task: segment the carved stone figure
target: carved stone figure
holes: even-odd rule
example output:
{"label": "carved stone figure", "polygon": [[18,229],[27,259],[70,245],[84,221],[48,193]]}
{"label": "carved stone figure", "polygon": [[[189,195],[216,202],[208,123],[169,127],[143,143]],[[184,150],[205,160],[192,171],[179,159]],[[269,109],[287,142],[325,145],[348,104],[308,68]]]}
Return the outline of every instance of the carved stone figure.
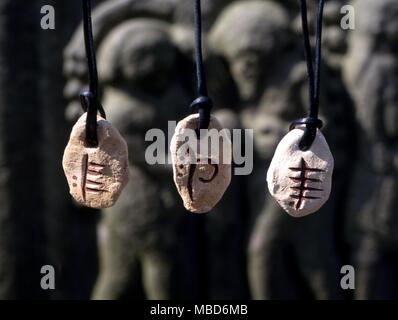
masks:
{"label": "carved stone figure", "polygon": [[[225,128],[254,128],[254,170],[250,176],[234,176],[224,196],[208,216],[186,213],[174,184],[171,165],[148,165],[144,156],[151,141],[145,141],[145,133],[154,128],[167,129],[167,120],[183,120],[191,111],[187,108],[195,97],[193,11],[193,0],[93,0],[93,29],[101,80],[99,93],[109,119],[126,139],[130,153],[129,164],[130,181],[114,208],[103,212],[80,206],[70,196],[61,164],[63,152],[72,127],[83,112],[79,100],[79,93],[87,84],[87,65],[81,21],[81,1],[46,0],[45,4],[55,7],[56,31],[40,31],[40,9],[44,1],[22,1],[2,0],[0,7],[0,249],[0,299],[89,299],[198,298],[223,299],[257,298],[264,299],[341,298],[342,265],[352,265],[355,270],[355,290],[344,290],[344,296],[360,299],[398,299],[398,216],[395,208],[398,189],[397,121],[398,115],[398,6],[396,0],[328,0],[325,5],[322,48],[321,117],[325,124],[322,131],[328,142],[335,160],[331,197],[319,213],[296,220],[284,213],[266,189],[266,173],[277,145],[286,134],[291,121],[305,115],[308,101],[308,84],[304,60],[299,0],[202,0],[203,48],[209,93],[214,103],[213,114]],[[341,7],[348,4],[355,10],[355,30],[343,30]],[[40,283],[48,275],[40,273],[42,266],[54,266],[55,290],[43,290]],[[312,34],[317,1],[308,1],[310,28]],[[92,164],[89,182],[103,168]],[[288,170],[307,168],[307,163],[297,162]]]}
{"label": "carved stone figure", "polygon": [[172,184],[172,171],[170,165],[161,164],[150,166],[145,162],[145,149],[151,143],[144,140],[147,130],[157,128],[168,131],[168,120],[175,120],[189,103],[178,70],[178,50],[173,44],[169,32],[170,27],[167,23],[147,18],[128,20],[111,30],[100,45],[98,56],[98,67],[101,81],[104,85],[103,102],[107,107],[108,118],[121,133],[127,141],[130,157],[130,182],[114,207],[105,210],[102,221],[99,226],[99,243],[101,250],[101,264],[100,275],[93,296],[97,299],[114,299],[128,297],[136,298],[142,295],[141,286],[146,297],[154,299],[164,299],[178,297],[178,280],[172,275],[176,273],[176,255],[171,253],[176,250],[181,235],[178,231],[179,225],[184,218],[184,213],[180,205],[178,196]]}
{"label": "carved stone figure", "polygon": [[[243,198],[237,197],[241,185],[237,180],[232,183],[224,197],[207,221],[204,231],[209,242],[202,246],[213,249],[205,252],[211,264],[201,261],[196,251],[198,223],[195,218],[185,212],[172,181],[172,169],[164,165],[148,166],[144,160],[144,153],[147,146],[144,135],[147,130],[155,128],[166,129],[167,120],[178,120],[188,113],[188,107],[194,96],[193,91],[193,39],[192,26],[182,13],[188,11],[188,5],[180,1],[112,1],[99,5],[93,12],[95,42],[99,50],[98,55],[101,84],[104,84],[103,100],[109,119],[127,140],[130,157],[130,182],[123,193],[137,195],[126,200],[120,199],[114,209],[127,215],[136,205],[135,214],[120,222],[131,227],[124,235],[125,241],[137,243],[137,253],[145,252],[154,259],[148,258],[148,270],[156,271],[163,267],[164,273],[152,272],[150,277],[143,268],[135,268],[143,262],[133,254],[131,259],[135,262],[119,271],[120,277],[108,272],[102,273],[95,290],[94,297],[138,297],[142,295],[141,278],[145,275],[145,290],[149,297],[156,291],[155,297],[169,297],[170,291],[186,298],[197,297],[197,292],[206,286],[205,295],[217,298],[232,298],[247,297],[243,258],[245,254],[241,240],[244,239],[240,211],[244,204]],[[65,91],[66,97],[75,97],[85,81],[85,61],[82,38],[78,30],[65,52],[65,71],[69,79]],[[120,260],[124,246],[120,239],[120,252],[108,252],[104,244],[101,250],[101,259],[108,270]],[[222,6],[223,1],[215,2],[203,2],[204,22],[210,24]],[[114,234],[114,226],[118,225],[117,218],[111,219],[104,215],[104,221],[99,228],[101,235]],[[79,116],[81,107],[77,101],[71,101],[67,111],[67,118],[75,120]],[[167,40],[178,44],[179,49],[153,45],[151,38],[162,38],[166,35]],[[225,108],[218,113],[215,109],[216,117],[230,125],[237,119]],[[171,273],[175,275],[173,288],[169,290],[170,277],[166,276],[160,282],[160,277]],[[134,278],[135,282],[128,289],[124,278]],[[117,38],[124,32],[126,41],[119,45]],[[197,270],[202,263],[206,267],[199,277]],[[113,38],[110,34],[117,28],[120,35]],[[163,24],[159,21],[175,21],[176,25]],[[108,290],[114,283],[120,283],[115,290]],[[162,243],[162,249],[153,249],[157,244],[152,243]],[[166,263],[173,263],[179,267],[168,268]],[[126,26],[134,21],[138,23],[133,27]],[[144,42],[149,33],[149,46]],[[186,272],[176,274],[175,268]],[[154,290],[150,289],[149,282],[155,285]],[[205,275],[214,280],[206,282]],[[160,54],[153,57],[153,49]],[[145,188],[137,181],[145,181]],[[193,3],[189,8],[191,15],[193,8]],[[105,61],[115,61],[123,56],[117,63]],[[127,36],[132,29],[137,30]],[[169,243],[179,243],[177,247]],[[147,21],[151,17],[158,19]],[[172,65],[172,71],[166,67]],[[183,236],[183,240],[174,240]],[[161,24],[162,28],[153,26]],[[163,28],[164,34],[158,31]],[[155,266],[159,261],[159,268]],[[170,56],[174,62],[169,61]]]}
{"label": "carved stone figure", "polygon": [[[229,64],[232,75],[237,85],[240,96],[246,103],[258,99],[263,94],[264,82],[267,78],[265,76],[268,70],[263,67],[286,48],[286,42],[290,39],[287,37],[278,37],[276,30],[285,34],[288,29],[288,17],[283,8],[270,2],[256,1],[249,1],[245,3],[241,1],[231,5],[221,13],[213,28],[211,37],[214,45],[214,50],[225,58]],[[272,21],[267,19],[261,20],[260,17],[265,15],[273,17]],[[241,14],[243,9],[246,14]],[[237,34],[242,35],[238,38]]]}
{"label": "carved stone figure", "polygon": [[347,20],[346,13],[344,9],[342,14],[342,8],[348,4],[346,0],[329,0],[326,4],[324,8],[323,42],[323,56],[330,68],[340,70],[344,57],[347,52],[348,36],[349,32],[353,32],[353,30],[347,30],[343,29],[342,23],[355,22],[355,15],[347,17],[351,20]]}
{"label": "carved stone figure", "polygon": [[347,86],[355,102],[359,142],[359,157],[348,198],[345,237],[350,249],[351,263],[356,271],[356,283],[355,298],[360,299],[396,299],[398,295],[397,283],[398,229],[398,212],[396,208],[396,200],[398,196],[398,152],[398,132],[397,128],[398,112],[398,65],[397,61],[398,51],[398,23],[398,3],[393,0],[384,0],[378,1],[362,0],[353,2],[356,12],[357,20],[355,32],[351,32],[349,53],[344,64],[344,75]]}
{"label": "carved stone figure", "polygon": [[[325,206],[316,214],[299,221],[288,216],[283,211],[266,192],[265,177],[274,150],[287,129],[289,122],[304,115],[308,98],[305,65],[303,61],[301,37],[295,37],[289,22],[289,16],[283,7],[275,3],[262,1],[239,1],[232,4],[223,11],[211,32],[211,39],[214,50],[225,58],[231,71],[232,77],[238,89],[240,116],[243,128],[254,128],[255,161],[256,165],[252,174],[247,180],[250,215],[255,222],[249,245],[248,266],[249,280],[252,296],[257,299],[282,299],[306,297],[325,298],[341,298],[338,275],[339,258],[334,247],[335,214],[338,210],[338,189],[342,181],[338,181],[332,191],[332,197]],[[324,121],[339,116],[345,107],[345,100],[327,103],[325,96],[332,95],[333,89],[325,86],[321,105]],[[332,149],[339,157],[341,151],[336,148],[335,141],[330,141]],[[345,122],[341,124],[344,133]],[[313,273],[319,274],[316,280]],[[324,73],[323,77],[333,75]],[[333,132],[341,129],[334,127]],[[340,157],[336,162],[340,165]]]}
{"label": "carved stone figure", "polygon": [[[164,20],[172,20],[178,0],[148,0],[144,1],[138,0],[105,0],[95,7],[92,13],[93,33],[94,42],[97,48],[111,29],[128,19],[143,17],[155,17]],[[83,27],[80,23],[68,45],[64,51],[64,73],[68,78],[68,82],[64,90],[66,98],[71,100],[66,111],[66,117],[74,123],[81,114],[81,108],[80,103],[77,98],[79,93],[86,84],[87,65],[83,34]]]}
{"label": "carved stone figure", "polygon": [[[282,120],[278,115],[290,111],[285,102],[280,100],[272,106],[275,112],[265,111],[261,106],[267,92],[273,91],[277,93],[273,97],[279,96],[278,86],[290,86],[277,70],[279,66],[284,70],[291,68],[291,57],[281,54],[291,44],[291,35],[288,24],[288,17],[282,6],[270,2],[256,1],[238,1],[227,7],[220,15],[210,33],[210,45],[213,52],[224,60],[227,67],[224,73],[230,72],[233,84],[236,88],[236,95],[232,89],[225,90],[224,95],[236,97],[225,103],[236,112],[241,127],[254,129],[253,139],[255,148],[254,169],[247,182],[249,204],[251,215],[256,216],[263,206],[264,198],[264,173],[267,169],[267,165],[261,158],[266,149],[262,146],[275,147],[285,132],[278,126]],[[270,150],[268,155],[272,156],[274,150]],[[280,62],[276,67],[275,58]],[[267,74],[273,74],[273,77],[268,77]],[[277,36],[279,31],[283,36]],[[242,22],[237,24],[237,20]],[[282,95],[282,99],[287,98]],[[223,82],[223,78],[219,82]]]}
{"label": "carved stone figure", "polygon": [[[323,59],[320,111],[325,125],[322,131],[329,143],[335,160],[335,169],[330,199],[320,211],[299,221],[286,215],[266,191],[265,177],[272,156],[278,143],[287,132],[290,121],[303,116],[307,107],[308,91],[302,44],[298,1],[246,1],[203,1],[204,47],[210,94],[215,102],[214,114],[226,128],[254,128],[255,166],[250,178],[235,176],[223,199],[206,219],[207,277],[210,297],[235,298],[246,289],[241,278],[245,261],[241,259],[248,230],[251,234],[248,246],[248,273],[251,295],[256,299],[289,298],[342,298],[340,266],[351,262],[357,269],[357,289],[355,293],[358,298],[389,298],[398,296],[394,283],[396,266],[395,260],[397,219],[394,210],[397,176],[396,133],[397,103],[397,10],[394,0],[373,1],[363,0],[354,2],[357,18],[355,31],[341,31],[339,9],[345,1],[329,0],[325,6]],[[200,260],[192,252],[192,217],[184,211],[172,181],[172,167],[163,165],[148,166],[145,160],[145,151],[150,142],[145,142],[145,133],[152,128],[167,130],[167,120],[180,120],[188,113],[187,108],[193,97],[193,61],[192,2],[179,0],[113,0],[104,2],[93,12],[95,41],[97,46],[103,99],[109,118],[127,140],[130,153],[130,182],[116,206],[105,213],[98,229],[101,256],[101,271],[93,298],[156,298],[189,297],[189,284],[196,276],[191,267]],[[79,29],[65,52],[65,71],[69,79],[65,92],[68,97],[75,96],[84,85],[87,70],[81,29]],[[70,118],[80,116],[80,105],[72,102],[67,111]],[[349,54],[343,66],[345,82],[350,91],[351,98],[342,83],[340,73],[348,42]],[[341,225],[346,211],[346,244],[341,239]],[[351,97],[355,101],[358,129],[354,127]],[[355,161],[359,161],[349,193],[348,188]],[[360,138],[360,157],[356,158],[355,135]],[[313,18],[314,3],[310,2],[309,9]]]}

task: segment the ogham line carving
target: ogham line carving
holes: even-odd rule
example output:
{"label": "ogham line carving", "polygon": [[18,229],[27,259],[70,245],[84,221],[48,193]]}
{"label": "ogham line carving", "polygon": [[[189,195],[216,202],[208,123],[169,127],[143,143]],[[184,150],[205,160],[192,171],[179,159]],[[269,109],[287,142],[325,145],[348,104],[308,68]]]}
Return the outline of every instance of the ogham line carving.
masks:
{"label": "ogham line carving", "polygon": [[317,183],[322,183],[322,180],[314,178],[307,177],[307,173],[312,172],[325,172],[325,170],[314,168],[310,168],[304,159],[302,157],[299,169],[295,167],[290,167],[289,170],[296,172],[300,172],[300,176],[296,177],[288,177],[295,182],[299,182],[300,184],[296,186],[290,187],[292,189],[299,192],[299,194],[293,194],[289,196],[297,201],[294,209],[299,210],[303,201],[308,200],[312,200],[321,199],[320,197],[304,195],[305,191],[316,191],[320,192],[324,190],[322,189],[308,186],[308,182]]}

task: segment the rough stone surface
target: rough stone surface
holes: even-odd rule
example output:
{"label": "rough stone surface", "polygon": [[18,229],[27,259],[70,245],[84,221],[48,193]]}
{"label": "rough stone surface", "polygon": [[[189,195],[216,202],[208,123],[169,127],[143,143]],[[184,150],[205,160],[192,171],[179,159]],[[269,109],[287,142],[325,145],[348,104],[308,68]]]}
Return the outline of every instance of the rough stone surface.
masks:
{"label": "rough stone surface", "polygon": [[332,176],[334,165],[334,161],[328,145],[322,133],[318,130],[315,140],[310,149],[306,151],[301,151],[299,147],[299,143],[304,131],[303,129],[294,129],[285,136],[277,147],[275,154],[267,174],[267,179],[269,191],[287,213],[294,217],[301,217],[315,212],[321,208],[328,199],[330,195],[332,183]]}
{"label": "rough stone surface", "polygon": [[[218,54],[223,56],[229,62],[231,74],[236,82],[239,93],[244,100],[252,101],[262,94],[263,76],[264,78],[266,69],[269,74],[274,72],[266,65],[275,58],[280,59],[281,54],[286,47],[290,40],[288,33],[288,17],[286,12],[280,5],[275,3],[256,0],[252,1],[237,1],[226,7],[219,17],[216,21],[210,33],[209,39],[212,50]],[[258,52],[262,54],[261,60],[257,57]],[[273,63],[269,64],[272,68]],[[245,12],[244,16],[241,12]],[[263,19],[266,15],[267,19]]]}
{"label": "rough stone surface", "polygon": [[[194,142],[190,141],[189,145],[184,141],[188,131],[195,133],[198,123],[198,115],[196,114],[187,117],[178,123],[171,144],[171,149],[173,165],[174,181],[183,200],[185,208],[194,213],[205,213],[209,211],[219,202],[231,181],[231,149],[232,145],[228,136],[216,118],[212,117],[209,125],[209,129],[215,129],[220,133],[219,146],[216,151],[212,141],[209,145],[211,151],[203,153],[204,148],[202,143],[207,140],[203,138],[199,142],[193,134]],[[198,152],[187,152],[191,146],[194,147],[198,146]]]}
{"label": "rough stone surface", "polygon": [[106,208],[114,205],[128,181],[128,153],[126,143],[116,129],[107,121],[100,117],[97,118],[98,128],[98,147],[92,148],[86,146],[85,141],[86,114],[84,114],[73,127],[70,139],[65,151],[63,159],[63,166],[68,182],[70,188],[70,192],[76,201],[83,205],[94,208]]}

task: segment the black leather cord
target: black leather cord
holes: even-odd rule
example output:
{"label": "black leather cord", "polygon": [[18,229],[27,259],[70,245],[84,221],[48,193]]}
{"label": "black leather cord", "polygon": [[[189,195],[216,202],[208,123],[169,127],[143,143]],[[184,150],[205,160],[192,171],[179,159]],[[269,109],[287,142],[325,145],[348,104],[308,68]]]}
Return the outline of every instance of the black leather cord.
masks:
{"label": "black leather cord", "polygon": [[290,127],[290,130],[294,129],[297,125],[305,125],[304,134],[299,144],[300,149],[304,151],[308,150],[311,146],[316,136],[316,132],[318,128],[320,129],[323,125],[322,121],[318,118],[319,114],[320,90],[320,76],[321,54],[322,30],[323,12],[325,0],[319,0],[318,5],[316,25],[315,61],[313,58],[312,50],[311,46],[307,15],[307,5],[306,0],[301,0],[301,11],[303,35],[305,51],[305,56],[307,63],[307,69],[309,81],[309,109],[307,118],[300,119],[293,121]]}
{"label": "black leather cord", "polygon": [[102,117],[106,118],[105,112],[98,100],[98,76],[96,62],[95,50],[92,30],[91,9],[91,0],[82,0],[83,8],[83,18],[84,36],[88,67],[89,89],[90,90],[81,92],[80,97],[81,103],[84,111],[87,112],[86,125],[86,141],[89,146],[94,147],[98,146],[97,125],[97,114],[99,110]]}
{"label": "black leather cord", "polygon": [[[196,131],[198,137],[200,138],[200,129],[208,129],[210,123],[211,111],[213,105],[212,100],[208,97],[207,86],[203,62],[202,49],[202,33],[201,10],[201,4],[200,0],[194,0],[195,2],[194,12],[195,28],[195,58],[196,62],[197,92],[198,96],[189,107],[193,109],[198,109],[199,117],[198,127]],[[208,289],[207,284],[207,252],[206,229],[206,216],[202,215],[194,216],[194,222],[193,226],[194,232],[194,244],[193,248],[196,253],[196,270],[195,270],[197,281],[198,297],[201,299],[207,299],[207,293]]]}
{"label": "black leather cord", "polygon": [[207,86],[203,62],[202,47],[202,32],[201,9],[201,4],[200,0],[194,0],[195,2],[194,10],[195,30],[195,56],[196,64],[197,86],[197,90],[198,98],[194,100],[190,106],[190,108],[197,108],[199,115],[199,120],[198,129],[208,129],[210,121],[210,113],[213,105],[212,100],[208,97]]}

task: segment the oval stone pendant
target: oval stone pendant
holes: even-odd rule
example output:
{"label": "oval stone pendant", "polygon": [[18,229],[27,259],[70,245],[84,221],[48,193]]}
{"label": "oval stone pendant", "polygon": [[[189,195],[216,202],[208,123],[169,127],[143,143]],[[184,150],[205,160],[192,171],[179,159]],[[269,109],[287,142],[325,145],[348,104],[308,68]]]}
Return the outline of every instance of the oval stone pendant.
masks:
{"label": "oval stone pendant", "polygon": [[99,116],[97,118],[97,124],[98,146],[93,148],[86,145],[85,139],[86,133],[86,113],[77,122],[73,128],[69,141],[64,153],[63,160],[63,166],[70,190],[70,193],[77,202],[88,207],[100,209],[110,207],[114,205],[128,181],[128,153],[127,144],[116,129],[107,121]]}
{"label": "oval stone pendant", "polygon": [[304,132],[303,128],[298,128],[289,132],[278,145],[268,171],[267,178],[268,188],[271,194],[288,214],[294,217],[301,217],[315,212],[321,208],[328,199],[330,195],[332,182],[332,176],[334,165],[334,160],[328,145],[321,131],[317,130],[316,137],[310,149],[306,151],[300,150],[299,145],[300,140]]}
{"label": "oval stone pendant", "polygon": [[194,213],[206,213],[212,209],[220,200],[231,182],[232,145],[227,130],[223,128],[216,118],[212,116],[210,121],[209,128],[206,135],[202,131],[202,138],[199,140],[195,131],[198,126],[199,115],[193,114],[180,121],[177,126],[170,145],[173,167],[173,171],[174,181],[186,209]]}

